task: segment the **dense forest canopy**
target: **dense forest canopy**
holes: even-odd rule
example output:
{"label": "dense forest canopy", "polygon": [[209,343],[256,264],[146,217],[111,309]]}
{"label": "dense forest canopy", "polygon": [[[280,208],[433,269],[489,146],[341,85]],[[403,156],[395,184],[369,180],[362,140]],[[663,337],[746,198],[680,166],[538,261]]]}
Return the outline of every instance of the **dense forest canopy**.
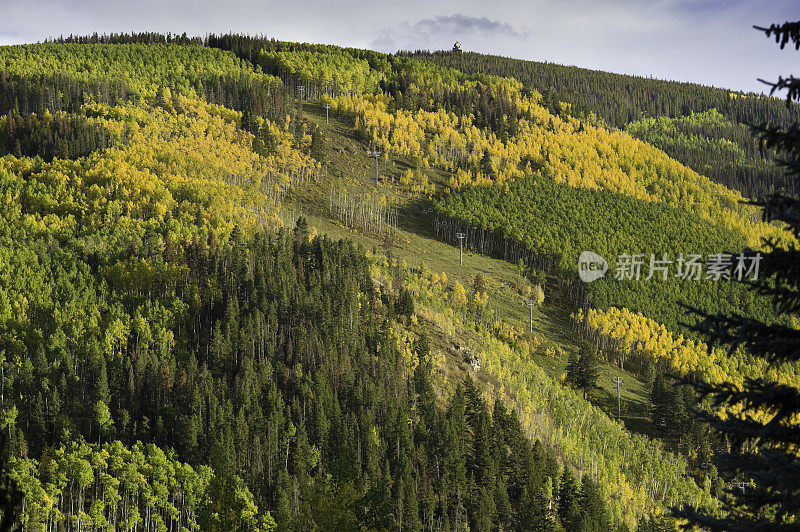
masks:
{"label": "dense forest canopy", "polygon": [[715,109],[734,123],[763,123],[788,124],[800,117],[800,108],[794,105],[788,108],[782,100],[755,93],[747,93],[692,83],[670,81],[607,72],[546,62],[529,61],[469,52],[460,53],[416,51],[403,53],[402,55],[436,63],[472,74],[479,73],[514,78],[559,101],[569,103],[577,113],[593,112],[611,127],[620,128],[637,119],[660,117],[676,118]]}
{"label": "dense forest canopy", "polygon": [[468,52],[464,53],[416,51],[400,54],[460,70],[470,74],[487,74],[514,78],[543,94],[543,102],[554,114],[569,114],[591,122],[598,122],[612,128],[626,130],[634,136],[656,146],[692,169],[750,197],[757,197],[775,189],[794,186],[773,163],[774,155],[759,153],[757,142],[749,132],[750,125],[787,125],[800,119],[800,106],[795,103],[789,104],[764,94],[746,93],[720,88],[605,72],[545,62],[528,61]]}
{"label": "dense forest canopy", "polygon": [[[596,282],[587,288],[577,283],[573,264],[585,248],[602,254],[739,252],[781,232],[741,201],[787,184],[746,135],[745,121],[794,121],[797,110],[771,99],[710,88],[469,54],[388,54],[239,35],[190,36],[142,33],[61,37],[42,44],[0,47],[0,430],[9,436],[8,473],[24,492],[24,529],[270,530],[353,529],[600,530],[673,526],[659,515],[669,505],[689,503],[715,509],[724,482],[711,462],[723,445],[686,417],[696,397],[664,376],[670,372],[702,374],[716,382],[767,372],[779,381],[796,383],[794,367],[765,368],[742,350],[728,356],[688,337],[679,300],[710,311],[734,311],[770,323],[784,320],[759,297],[731,281]],[[425,205],[437,237],[453,242],[457,231],[467,235],[466,248],[519,262],[518,292],[540,303],[553,292],[573,313],[568,326],[585,357],[629,369],[650,389],[651,420],[670,424],[638,434],[591,403],[592,390],[574,391],[567,377],[547,374],[534,359],[542,340],[505,322],[487,304],[487,281],[478,273],[468,287],[420,268],[407,268],[392,255],[398,212],[386,203],[386,190],[398,201]],[[338,134],[375,155],[375,188],[368,189],[347,166],[345,185],[332,182],[325,136]],[[321,195],[339,224],[360,234],[379,234],[387,257],[325,236],[285,208],[288,203],[320,216]],[[460,332],[474,343],[468,376],[446,382],[441,342],[461,342]],[[379,184],[378,165],[403,175]],[[330,128],[325,114],[309,116],[324,104],[336,124]]]}
{"label": "dense forest canopy", "polygon": [[[689,333],[679,325],[684,319],[680,302],[709,310],[724,309],[741,312],[768,321],[775,321],[777,317],[765,300],[757,297],[734,280],[718,282],[708,279],[705,271],[698,280],[691,276],[678,279],[676,262],[680,255],[699,254],[705,259],[721,250],[736,251],[744,249],[745,241],[741,236],[671,206],[641,200],[615,192],[571,187],[540,178],[517,181],[507,187],[471,186],[449,195],[435,204],[436,211],[445,218],[460,221],[461,229],[473,227],[479,230],[466,229],[472,247],[487,252],[504,250],[506,241],[520,242],[534,254],[528,260],[556,271],[573,272],[583,251],[590,250],[609,260],[611,271],[607,277],[593,282],[586,287],[593,305],[599,308],[624,307],[652,318],[673,330]],[[616,279],[614,275],[618,258],[625,254],[642,254],[641,276],[634,279]],[[653,279],[647,280],[652,255],[663,261],[664,253],[672,263],[668,278],[658,272]],[[438,231],[452,232],[448,223]]]}
{"label": "dense forest canopy", "polygon": [[629,134],[663,150],[667,154],[697,171],[730,188],[741,191],[744,196],[753,198],[762,197],[776,189],[783,189],[794,193],[796,185],[792,180],[786,178],[784,171],[771,151],[762,151],[747,125],[730,121],[714,108],[704,112],[693,113],[686,117],[674,118],[662,117],[641,119],[630,123],[624,128]]}
{"label": "dense forest canopy", "polygon": [[[24,526],[80,529],[181,527],[209,530],[333,527],[410,528],[517,527],[556,521],[544,498],[563,470],[549,450],[527,438],[513,412],[488,405],[469,381],[442,408],[434,397],[424,336],[414,344],[413,362],[403,359],[394,328],[410,311],[407,300],[372,285],[364,254],[349,244],[311,236],[302,218],[291,233],[281,228],[280,203],[287,189],[307,183],[319,164],[309,157],[309,136],[298,133],[290,117],[271,123],[270,113],[253,111],[261,97],[235,99],[258,83],[272,91],[282,87],[224,51],[175,44],[55,44],[3,48],[2,186],[3,273],[0,285],[3,427],[11,436],[11,474],[25,494]],[[610,519],[598,489],[588,477],[581,483],[570,480],[569,518],[600,524]],[[215,91],[224,80],[232,91]],[[125,87],[112,96],[109,87]]]}

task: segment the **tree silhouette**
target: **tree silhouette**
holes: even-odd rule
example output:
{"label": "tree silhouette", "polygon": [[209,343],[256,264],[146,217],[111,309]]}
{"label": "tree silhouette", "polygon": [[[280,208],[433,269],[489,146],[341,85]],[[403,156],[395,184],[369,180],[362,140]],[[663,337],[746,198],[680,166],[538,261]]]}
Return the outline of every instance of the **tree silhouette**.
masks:
{"label": "tree silhouette", "polygon": [[[746,380],[740,389],[729,383],[717,385],[701,382],[692,383],[702,395],[710,398],[717,412],[695,412],[731,443],[731,452],[719,456],[719,467],[733,482],[723,502],[723,516],[714,515],[705,510],[692,507],[674,508],[673,514],[688,519],[688,526],[698,526],[712,530],[744,531],[763,530],[797,530],[800,516],[800,425],[797,421],[800,414],[800,389],[760,377]],[[736,314],[709,315],[691,308],[704,319],[694,326],[715,344],[728,345],[731,352],[740,347],[774,365],[796,363],[800,357],[800,329],[783,323],[768,324]],[[800,250],[794,241],[787,245],[777,240],[767,240],[761,266],[761,278],[750,283],[752,289],[771,298],[779,312],[791,319],[800,317]],[[800,177],[800,124],[795,123],[784,127],[761,125],[753,128],[761,140],[762,147],[775,150],[783,158],[778,162],[785,167],[787,176],[793,179]],[[763,207],[763,219],[767,222],[782,222],[795,239],[800,238],[800,196],[775,193],[754,204]],[[755,27],[770,37],[774,36],[782,48],[791,41],[800,50],[800,22],[787,23],[766,28]],[[786,91],[786,105],[793,106],[800,98],[800,79],[790,76],[769,84],[772,92]]]}

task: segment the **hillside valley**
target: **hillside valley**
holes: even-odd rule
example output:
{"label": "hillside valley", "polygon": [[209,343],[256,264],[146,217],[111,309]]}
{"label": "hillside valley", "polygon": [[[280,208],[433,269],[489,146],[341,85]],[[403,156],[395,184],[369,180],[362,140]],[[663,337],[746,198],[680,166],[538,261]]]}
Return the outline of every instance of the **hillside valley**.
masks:
{"label": "hillside valley", "polygon": [[750,260],[777,237],[785,248],[796,244],[779,223],[767,222],[750,199],[790,188],[790,181],[747,131],[747,122],[790,124],[800,117],[797,105],[749,94],[461,52],[383,53],[230,34],[197,37],[144,33],[62,38],[39,44],[0,46],[0,424],[7,450],[7,475],[20,490],[22,530],[679,530],[671,509],[688,505],[720,512],[725,491],[741,482],[719,470],[718,456],[731,446],[692,415],[692,408],[716,409],[680,377],[741,386],[750,378],[765,376],[789,387],[800,387],[796,363],[768,363],[747,350],[708,345],[685,305],[710,313],[741,313],[745,318],[795,330],[800,323],[732,273],[728,276],[607,277],[585,284],[577,276],[580,252],[593,250],[619,269],[619,257],[640,254],[645,273],[650,260],[698,254],[706,268],[718,253]]}

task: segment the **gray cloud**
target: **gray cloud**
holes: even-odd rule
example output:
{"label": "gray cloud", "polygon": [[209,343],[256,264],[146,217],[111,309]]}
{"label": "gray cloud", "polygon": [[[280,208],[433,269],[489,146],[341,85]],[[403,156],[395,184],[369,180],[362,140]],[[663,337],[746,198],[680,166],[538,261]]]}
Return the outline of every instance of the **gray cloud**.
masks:
{"label": "gray cloud", "polygon": [[527,31],[519,31],[510,24],[488,19],[487,17],[473,17],[458,13],[450,16],[439,16],[432,19],[430,18],[420,20],[413,25],[413,32],[422,35],[430,36],[448,32],[463,32],[469,34],[498,34],[506,36],[513,36],[517,37],[527,35]]}
{"label": "gray cloud", "polygon": [[530,36],[527,28],[517,28],[508,23],[490,19],[486,17],[476,17],[458,13],[451,15],[442,15],[431,18],[424,18],[414,23],[404,22],[395,26],[382,30],[379,36],[370,44],[375,48],[386,51],[395,51],[399,49],[419,49],[440,48],[459,40],[476,39],[482,41],[489,39],[526,39]]}

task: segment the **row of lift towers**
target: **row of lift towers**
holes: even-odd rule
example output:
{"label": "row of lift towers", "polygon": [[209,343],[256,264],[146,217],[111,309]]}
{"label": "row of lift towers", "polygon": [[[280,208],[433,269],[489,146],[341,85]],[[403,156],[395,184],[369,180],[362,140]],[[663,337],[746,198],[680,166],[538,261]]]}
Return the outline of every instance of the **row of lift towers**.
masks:
{"label": "row of lift towers", "polygon": [[[622,376],[611,377],[616,387],[618,402],[618,419],[621,419],[621,396],[620,387],[623,380]],[[375,177],[376,187],[378,184],[378,161],[383,152],[376,149],[368,152],[368,155],[375,159]],[[464,232],[457,232],[455,235],[459,242],[460,265],[463,265],[463,243],[467,236]],[[529,307],[530,314],[529,319],[529,330],[533,333],[533,310],[536,303],[532,300],[524,300],[524,304]],[[453,47],[453,52],[462,52],[462,47],[461,42],[457,41]],[[329,124],[329,116],[330,104],[326,103],[322,106],[326,109],[326,124]],[[301,95],[301,100],[305,89],[303,86],[298,86],[297,88]]]}

